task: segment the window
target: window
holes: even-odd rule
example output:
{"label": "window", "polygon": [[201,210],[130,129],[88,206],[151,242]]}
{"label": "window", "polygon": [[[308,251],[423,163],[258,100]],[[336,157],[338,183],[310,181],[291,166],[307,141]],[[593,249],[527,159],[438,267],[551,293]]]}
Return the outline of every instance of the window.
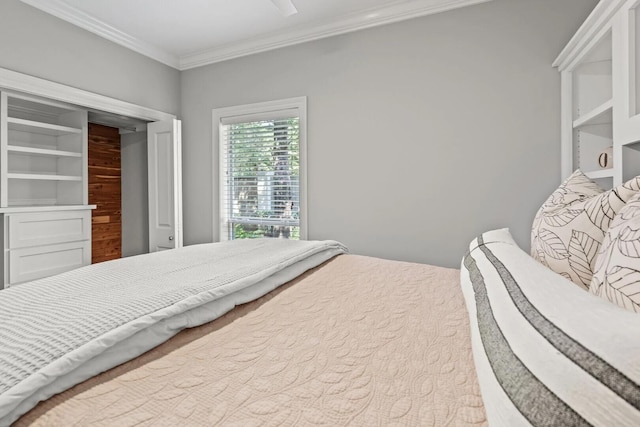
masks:
{"label": "window", "polygon": [[286,100],[217,109],[213,111],[214,134],[219,145],[219,177],[220,187],[218,200],[220,220],[220,240],[269,237],[291,239],[306,239],[305,212],[306,202],[305,185],[306,97]]}

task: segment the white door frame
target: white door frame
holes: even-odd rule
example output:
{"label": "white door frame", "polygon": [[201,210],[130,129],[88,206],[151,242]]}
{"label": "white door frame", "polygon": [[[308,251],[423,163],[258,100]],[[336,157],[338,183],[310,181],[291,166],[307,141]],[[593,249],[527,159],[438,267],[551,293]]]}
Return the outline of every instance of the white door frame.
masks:
{"label": "white door frame", "polygon": [[95,93],[21,73],[0,67],[0,88],[17,91],[27,94],[64,102],[82,107],[99,110],[129,117],[151,121],[159,121],[173,119],[175,115],[156,110]]}

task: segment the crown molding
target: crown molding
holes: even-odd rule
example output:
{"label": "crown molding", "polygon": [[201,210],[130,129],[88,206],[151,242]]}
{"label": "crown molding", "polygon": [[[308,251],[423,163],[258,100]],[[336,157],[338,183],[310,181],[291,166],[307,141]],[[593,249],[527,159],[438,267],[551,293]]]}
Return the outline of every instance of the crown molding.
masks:
{"label": "crown molding", "polygon": [[492,0],[417,0],[375,8],[344,16],[337,20],[320,22],[315,25],[294,28],[219,46],[179,56],[174,55],[117,29],[67,4],[61,0],[20,0],[23,2],[109,40],[179,70],[185,70],[253,54],[365,29],[409,19],[443,12],[471,5],[487,2]]}
{"label": "crown molding", "polygon": [[316,40],[414,18],[443,12],[463,7],[486,2],[491,0],[419,0],[409,3],[402,3],[380,8],[373,8],[366,11],[345,16],[338,20],[309,27],[291,29],[216,47],[180,56],[179,70],[185,70],[249,55]]}
{"label": "crown molding", "polygon": [[88,14],[75,8],[60,0],[20,0],[24,3],[43,11],[113,42],[171,67],[175,68],[179,68],[179,57],[132,36],[111,26],[100,20],[95,18]]}

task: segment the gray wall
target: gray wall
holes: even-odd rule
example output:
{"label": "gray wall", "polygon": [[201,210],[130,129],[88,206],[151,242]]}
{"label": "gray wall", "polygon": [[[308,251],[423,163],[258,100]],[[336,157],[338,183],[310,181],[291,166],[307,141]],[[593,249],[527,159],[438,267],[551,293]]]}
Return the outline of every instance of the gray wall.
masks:
{"label": "gray wall", "polygon": [[[597,0],[502,0],[207,66],[181,73],[14,0],[3,0],[0,5],[0,66],[171,113],[183,113],[185,243],[209,242],[217,215],[212,208],[212,194],[219,184],[211,160],[211,108],[306,95],[309,101],[309,237],[314,239],[333,238],[343,241],[354,253],[456,266],[471,237],[492,227],[510,227],[521,245],[528,247],[528,228],[537,207],[559,181],[559,76],[549,65]],[[130,148],[140,157],[140,146],[132,141]],[[132,245],[131,252],[144,249]]]}
{"label": "gray wall", "polygon": [[470,239],[485,230],[509,226],[518,242],[528,251],[530,226],[535,211],[560,180],[559,105],[560,84],[558,72],[550,64],[598,1],[594,0],[497,0],[484,4],[286,48],[186,71],[181,74],[183,130],[185,243],[209,242],[217,212],[212,212],[212,192],[217,197],[217,167],[212,164],[211,112],[212,108],[308,95],[308,182],[309,238],[341,240],[353,253],[457,267]]}
{"label": "gray wall", "polygon": [[147,135],[147,131],[141,132],[122,134],[121,139],[122,216],[122,255],[126,257],[149,252],[148,199]]}
{"label": "gray wall", "polygon": [[180,96],[179,71],[129,50],[72,25],[16,0],[1,0],[0,5],[0,67],[9,69],[159,110],[174,114],[178,113]]}

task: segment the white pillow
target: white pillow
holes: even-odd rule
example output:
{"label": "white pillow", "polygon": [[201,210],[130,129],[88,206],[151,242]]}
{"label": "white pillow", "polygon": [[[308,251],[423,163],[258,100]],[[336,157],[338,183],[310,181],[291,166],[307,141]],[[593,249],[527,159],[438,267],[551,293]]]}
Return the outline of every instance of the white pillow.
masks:
{"label": "white pillow", "polygon": [[640,426],[640,316],[621,309],[572,285],[570,281],[542,266],[518,247],[506,229],[486,233],[472,242],[461,269],[461,282],[470,318],[473,353],[489,426],[576,426],[587,425],[610,426]]}
{"label": "white pillow", "polygon": [[640,313],[640,192],[630,199],[615,217],[605,236],[597,257],[594,273],[590,286],[590,292],[631,311]]}
{"label": "white pillow", "polygon": [[640,177],[635,178],[611,190],[604,191],[578,169],[551,194],[536,214],[532,227],[531,256],[541,263],[587,290],[592,278],[597,253],[605,233],[614,217],[630,198],[640,190]]}

